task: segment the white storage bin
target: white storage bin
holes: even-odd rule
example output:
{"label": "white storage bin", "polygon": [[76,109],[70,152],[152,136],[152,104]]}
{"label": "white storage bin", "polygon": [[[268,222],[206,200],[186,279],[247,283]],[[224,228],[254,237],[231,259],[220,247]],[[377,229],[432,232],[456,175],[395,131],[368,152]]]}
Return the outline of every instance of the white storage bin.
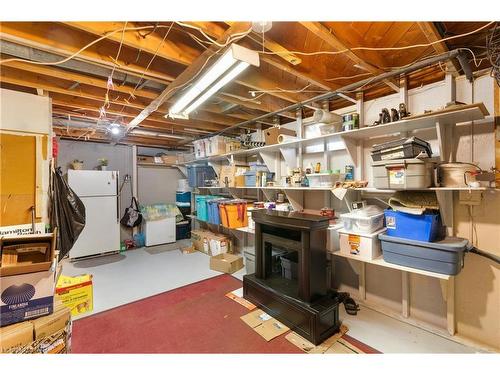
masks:
{"label": "white storage bin", "polygon": [[204,139],[200,139],[200,140],[193,141],[195,159],[203,158],[207,156],[206,153],[206,142]]}
{"label": "white storage bin", "polygon": [[207,139],[205,141],[206,156],[214,156],[223,154],[226,152],[226,148],[225,137],[221,136],[215,136]]}
{"label": "white storage bin", "polygon": [[345,174],[316,173],[314,174],[308,174],[306,175],[309,182],[309,187],[333,187],[337,181],[344,181],[345,177]]}
{"label": "white storage bin", "polygon": [[358,233],[369,234],[374,232],[378,230],[384,226],[384,214],[382,209],[374,205],[370,205],[364,208],[351,211],[353,212],[342,214],[340,215],[343,225],[346,230]]}
{"label": "white storage bin", "polygon": [[339,230],[343,229],[343,225],[341,224],[333,224],[335,225],[330,225],[327,229],[327,234],[326,247],[327,251],[331,252],[338,251],[340,248],[339,237]]}
{"label": "white storage bin", "polygon": [[382,255],[380,240],[378,239],[378,235],[385,232],[386,228],[380,230],[370,234],[353,233],[342,229],[338,230],[340,247],[340,253],[342,254],[359,257],[361,259],[372,260]]}

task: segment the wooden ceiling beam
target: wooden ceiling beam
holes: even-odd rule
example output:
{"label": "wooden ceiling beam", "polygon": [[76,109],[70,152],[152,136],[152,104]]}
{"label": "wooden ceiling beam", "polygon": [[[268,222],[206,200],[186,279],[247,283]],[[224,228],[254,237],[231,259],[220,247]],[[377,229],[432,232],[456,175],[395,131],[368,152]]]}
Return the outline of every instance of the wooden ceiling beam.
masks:
{"label": "wooden ceiling beam", "polygon": [[[83,47],[97,38],[82,35],[81,31],[73,30],[67,26],[62,29],[55,28],[54,24],[45,22],[0,22],[0,39],[25,46],[67,57],[76,53]],[[96,48],[91,47],[78,53],[74,58],[83,61],[96,64],[104,67],[113,68],[121,72],[141,76],[144,72],[144,79],[149,79],[160,83],[167,84],[174,79],[174,76],[156,70],[152,67],[145,73],[145,67],[130,61],[125,61],[119,58],[115,64],[114,59],[107,50],[99,49],[99,42]]]}
{"label": "wooden ceiling beam", "polygon": [[[0,75],[0,79],[5,82],[22,86],[31,87],[37,89],[42,89],[51,92],[84,98],[96,101],[102,106],[104,104],[105,92],[104,88],[101,93],[91,93],[87,87],[85,92],[81,86],[74,90],[66,88],[62,88],[58,85],[51,82],[50,77],[44,76],[34,73],[28,73],[9,67],[1,69]],[[228,126],[240,123],[239,119],[218,113],[211,113],[201,110],[192,114],[191,119],[215,123]],[[119,105],[129,108],[133,108],[139,110],[143,110],[151,102],[148,100],[137,103],[138,100],[128,102],[123,99],[117,98],[109,94],[109,103]]]}
{"label": "wooden ceiling beam", "polygon": [[[71,56],[81,48],[89,40],[75,33],[76,30],[54,30],[50,23],[39,22],[35,23],[19,22],[0,23],[0,39],[6,40],[16,44],[63,56]],[[107,68],[111,68],[115,65],[110,56],[90,49],[86,49],[78,54],[75,59],[98,66]],[[140,78],[144,72],[144,67],[136,65],[132,63],[119,60],[115,70],[125,74],[129,74]],[[156,71],[150,67],[148,71],[144,74],[144,78],[159,83],[166,85],[174,79],[163,71]],[[276,83],[265,81],[266,86],[259,87],[254,79],[250,88],[253,89],[276,89]],[[280,95],[270,95],[273,96],[279,96],[288,103],[295,102],[297,98],[291,98],[284,93]],[[257,109],[249,102],[246,106],[249,108]],[[221,98],[219,93],[216,97]],[[226,98],[227,102],[232,100]],[[244,104],[240,102],[236,104]]]}
{"label": "wooden ceiling beam", "polygon": [[[56,135],[63,139],[68,139],[73,140],[84,141],[88,140],[103,143],[113,143],[144,146],[153,146],[169,148],[178,148],[177,144],[164,138],[141,136],[142,137],[134,136],[128,136],[116,141],[110,138],[103,132],[97,131],[93,134],[87,133],[87,130],[83,129],[77,129],[71,128],[68,130],[64,127],[56,125],[57,126],[53,126],[53,130]],[[75,139],[75,137],[80,138],[82,139]]]}
{"label": "wooden ceiling beam", "polygon": [[[28,63],[17,61],[12,61],[1,65],[29,72],[41,74],[47,76],[79,83],[103,89],[107,89],[107,80],[90,76],[85,74],[77,73],[55,67]],[[141,89],[134,90],[134,88],[126,85],[115,84],[110,92],[117,92],[129,95],[133,93],[133,97],[139,97],[149,99],[151,100],[157,97],[158,93],[153,91]],[[222,114],[222,111],[214,105],[204,105],[203,110],[217,114]],[[232,117],[244,120],[250,119],[249,117],[243,114],[229,114]],[[206,120],[218,122],[212,119],[211,118]],[[133,103],[133,99],[129,102]],[[121,104],[127,104],[126,102]],[[144,105],[140,107],[144,108]]]}
{"label": "wooden ceiling beam", "polygon": [[[378,75],[386,72],[383,70],[367,62],[358,56],[347,46],[332,33],[331,30],[326,27],[319,22],[300,22],[305,28],[321,39],[326,43],[338,51],[345,50],[349,50],[344,55],[364,69],[373,74]],[[392,80],[387,79],[387,80],[382,81],[394,91],[399,92],[399,84]]]}
{"label": "wooden ceiling beam", "polygon": [[[283,55],[283,51],[289,51],[284,47],[273,40],[266,37],[264,47],[273,52],[278,52],[278,57],[282,57],[285,61],[281,61],[281,59],[272,56],[260,55],[260,60],[287,73],[303,80],[322,89],[331,90],[341,86],[339,85],[329,83],[320,78],[315,76],[309,72],[306,72],[302,69],[292,67],[288,64],[297,65],[295,62],[299,61],[300,65],[301,59],[292,54]],[[204,32],[213,37],[218,37],[223,33],[224,29],[210,22],[197,22],[195,26],[202,28]],[[250,44],[246,42],[242,42],[241,44],[247,47],[251,48]],[[233,22],[225,22],[229,25],[233,24]],[[258,34],[253,33],[253,34],[258,36]],[[294,62],[290,61],[291,58]]]}
{"label": "wooden ceiling beam", "polygon": [[[164,118],[160,116],[152,116],[148,118],[148,123],[155,123],[164,128],[172,126],[174,131],[177,127],[197,129],[211,131],[218,131],[223,130],[226,126],[217,125],[210,123],[190,120],[178,121]],[[54,106],[64,107],[85,112],[86,111],[94,113],[99,117],[100,107],[76,97],[68,98],[53,97],[52,102]],[[131,119],[135,118],[137,114],[129,111],[118,111],[112,106],[106,110],[107,115],[116,117],[109,120],[112,120],[118,118],[124,118],[123,122],[127,123]]]}
{"label": "wooden ceiling beam", "polygon": [[[123,27],[124,23],[94,22],[69,22],[67,25],[97,36],[102,36],[111,30],[116,30]],[[237,79],[237,82],[252,89],[262,90],[266,90],[271,87],[275,88],[278,83],[269,77],[265,77],[264,73],[255,71],[250,75],[247,74],[245,80]],[[155,39],[160,38],[153,43],[146,42],[147,39],[155,33],[152,33],[145,38],[139,37],[130,38],[125,34],[124,42],[127,41],[126,45],[141,51],[145,51],[151,53],[155,53],[157,47],[162,39],[159,35],[155,35]],[[185,66],[189,67],[202,53],[197,54],[191,49],[189,54],[191,58],[182,59],[176,62]],[[297,101],[295,97],[286,93],[273,93],[272,95],[283,99],[293,103]],[[172,55],[171,51],[166,52],[160,47],[157,56],[161,58],[172,61]],[[121,33],[116,33],[114,41],[119,43],[121,39]],[[260,79],[262,80],[262,86],[254,84]],[[249,27],[245,30],[241,30],[241,32],[247,31],[250,27],[250,23],[246,23]],[[302,100],[306,99],[303,96]],[[227,38],[222,41],[225,42]]]}
{"label": "wooden ceiling beam", "polygon": [[[432,43],[442,39],[443,38],[436,27],[432,22],[417,22],[417,23],[428,42]],[[456,59],[453,59],[446,62],[447,70],[451,73],[456,76],[461,69],[460,65]],[[449,52],[449,50],[445,42],[440,42],[432,45],[435,52],[439,54]]]}
{"label": "wooden ceiling beam", "polygon": [[[170,61],[184,65],[188,65],[200,54],[198,50],[183,43],[174,42],[168,38],[164,39],[159,33],[151,32],[154,26],[150,29],[146,29],[141,32],[148,35],[143,37],[138,29],[124,32],[119,31],[109,36],[107,39],[120,43],[123,39],[123,44],[133,48],[140,46],[141,51],[157,55]],[[84,31],[91,34],[102,36],[117,30],[122,30],[125,26],[125,22],[64,22],[64,24],[78,30]],[[130,28],[139,26],[129,21],[125,27]],[[161,25],[165,33],[167,32],[169,26]]]}

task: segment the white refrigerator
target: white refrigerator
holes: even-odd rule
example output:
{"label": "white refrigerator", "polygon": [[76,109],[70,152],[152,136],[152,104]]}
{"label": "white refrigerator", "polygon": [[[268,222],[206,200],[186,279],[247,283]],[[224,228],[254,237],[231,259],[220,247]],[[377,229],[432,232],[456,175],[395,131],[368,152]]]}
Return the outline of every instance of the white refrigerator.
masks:
{"label": "white refrigerator", "polygon": [[68,184],[82,201],[85,206],[86,214],[86,224],[81,234],[69,252],[69,257],[73,259],[88,256],[117,251],[120,249],[120,207],[118,191],[119,189],[119,171],[72,170],[68,170]]}

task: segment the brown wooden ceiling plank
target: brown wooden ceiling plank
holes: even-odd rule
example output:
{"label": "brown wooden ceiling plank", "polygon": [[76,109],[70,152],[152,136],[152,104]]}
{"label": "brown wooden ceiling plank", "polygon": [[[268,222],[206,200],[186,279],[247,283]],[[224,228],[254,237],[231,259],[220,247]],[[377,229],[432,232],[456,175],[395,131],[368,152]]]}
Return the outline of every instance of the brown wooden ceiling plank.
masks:
{"label": "brown wooden ceiling plank", "polygon": [[[302,25],[319,37],[329,44],[337,50],[345,50],[350,48],[346,45],[330,32],[330,30],[318,22],[301,22]],[[349,57],[352,61],[366,69],[369,72],[376,74],[381,74],[385,72],[381,69],[376,67],[368,63],[359,57],[353,52],[349,50],[344,54]],[[399,86],[391,80],[384,80],[384,83],[391,87],[395,91],[399,91]]]}

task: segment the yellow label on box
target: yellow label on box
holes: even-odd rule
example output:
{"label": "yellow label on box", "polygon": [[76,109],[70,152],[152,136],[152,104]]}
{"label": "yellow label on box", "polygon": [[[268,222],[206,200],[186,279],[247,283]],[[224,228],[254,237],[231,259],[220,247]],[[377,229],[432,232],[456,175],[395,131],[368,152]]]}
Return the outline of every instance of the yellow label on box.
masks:
{"label": "yellow label on box", "polygon": [[361,239],[359,235],[348,234],[348,242],[350,246],[351,250],[350,253],[354,255],[358,255],[359,253],[359,248]]}
{"label": "yellow label on box", "polygon": [[71,310],[71,315],[74,316],[93,310],[93,298],[92,279],[92,275],[81,275],[73,277],[61,275],[57,283],[56,290],[56,294],[62,303]]}

